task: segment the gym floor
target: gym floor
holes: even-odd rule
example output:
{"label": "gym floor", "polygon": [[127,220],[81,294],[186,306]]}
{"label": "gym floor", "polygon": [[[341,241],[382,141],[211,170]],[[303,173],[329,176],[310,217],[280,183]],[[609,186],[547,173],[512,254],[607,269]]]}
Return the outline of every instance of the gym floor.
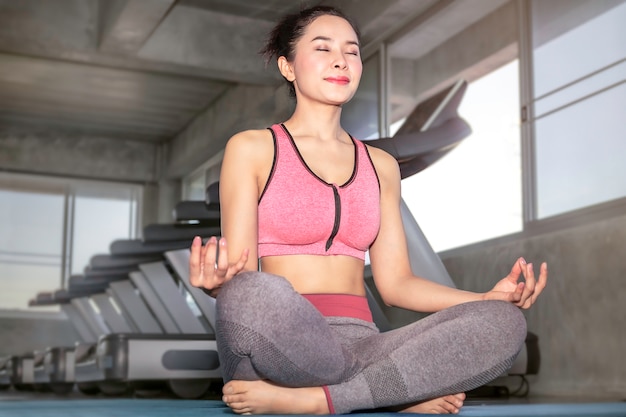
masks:
{"label": "gym floor", "polygon": [[[189,400],[175,399],[162,394],[155,394],[148,398],[130,397],[113,398],[101,396],[87,396],[78,392],[73,392],[63,397],[48,393],[41,393],[8,390],[0,392],[0,417],[159,417],[164,416],[191,417],[208,417],[222,415],[235,415],[219,399],[219,393],[212,394],[201,400]],[[591,417],[626,417],[626,401],[592,401],[536,397],[531,398],[483,399],[469,399],[461,411],[460,416],[489,417],[527,417],[531,416],[568,417],[580,416]],[[360,415],[371,417],[375,414],[386,417],[396,413],[379,412],[368,412]]]}

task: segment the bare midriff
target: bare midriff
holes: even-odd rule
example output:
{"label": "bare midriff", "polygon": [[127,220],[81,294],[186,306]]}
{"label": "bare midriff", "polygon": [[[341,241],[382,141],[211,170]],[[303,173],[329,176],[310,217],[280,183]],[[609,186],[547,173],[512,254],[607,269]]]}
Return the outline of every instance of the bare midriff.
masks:
{"label": "bare midriff", "polygon": [[286,255],[282,256],[270,256],[261,258],[261,271],[281,276],[287,279],[298,293],[303,294],[346,294],[360,296],[365,296],[365,290],[363,277],[364,269],[364,261],[353,257],[340,255],[330,256],[307,255]]}

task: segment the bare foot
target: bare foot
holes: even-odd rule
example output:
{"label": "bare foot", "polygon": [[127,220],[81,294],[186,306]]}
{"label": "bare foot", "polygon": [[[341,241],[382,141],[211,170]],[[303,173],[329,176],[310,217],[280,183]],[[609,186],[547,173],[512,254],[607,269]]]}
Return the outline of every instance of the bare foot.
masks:
{"label": "bare foot", "polygon": [[417,403],[408,407],[396,410],[399,412],[426,414],[458,414],[463,405],[466,395],[463,393],[457,393],[459,394],[449,395]]}
{"label": "bare foot", "polygon": [[249,381],[233,380],[224,385],[222,399],[236,414],[329,414],[328,404],[322,387],[302,388],[288,388],[277,385],[265,380]]}

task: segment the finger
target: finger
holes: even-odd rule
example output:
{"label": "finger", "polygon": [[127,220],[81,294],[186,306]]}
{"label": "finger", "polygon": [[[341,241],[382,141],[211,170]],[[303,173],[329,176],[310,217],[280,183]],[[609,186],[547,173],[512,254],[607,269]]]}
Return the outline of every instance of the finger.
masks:
{"label": "finger", "polygon": [[518,306],[520,305],[524,290],[525,285],[524,281],[517,284],[517,285],[514,292],[511,293],[509,301]]}
{"label": "finger", "polygon": [[525,305],[526,301],[531,298],[535,289],[536,282],[534,274],[534,267],[532,263],[528,263],[524,270],[525,288],[520,301],[521,306]]}
{"label": "finger", "polygon": [[201,285],[201,281],[200,266],[201,262],[202,242],[200,237],[196,236],[193,240],[190,250],[189,275],[190,282],[193,286],[197,286]]}
{"label": "finger", "polygon": [[514,264],[507,278],[513,282],[516,283],[518,282],[519,278],[523,273],[523,271],[526,265],[526,260],[522,257],[520,257]]}
{"label": "finger", "polygon": [[207,289],[213,289],[215,286],[215,278],[214,274],[215,266],[215,255],[217,244],[217,237],[211,236],[203,247],[200,259],[200,287]]}
{"label": "finger", "polygon": [[228,269],[229,264],[228,261],[228,256],[227,243],[226,238],[222,237],[219,241],[219,251],[218,258],[216,264],[217,269],[221,275],[225,275]]}
{"label": "finger", "polygon": [[204,248],[204,254],[203,252],[202,263],[204,264],[206,277],[207,276],[211,275],[214,269],[216,261],[216,254],[218,243],[217,237],[213,236],[208,239],[208,240]]}
{"label": "finger", "polygon": [[540,267],[540,275],[536,285],[534,295],[533,293],[533,298],[532,302],[534,303],[538,297],[543,291],[547,285],[548,273],[548,267],[546,262],[543,262]]}
{"label": "finger", "polygon": [[249,248],[248,250],[247,248],[243,250],[241,255],[239,259],[235,265],[236,270],[234,274],[235,274],[239,272],[244,268],[246,263],[247,263],[249,256]]}
{"label": "finger", "polygon": [[524,308],[529,308],[535,302],[538,297],[543,291],[547,284],[548,270],[547,263],[543,262],[540,267],[540,274],[535,286],[533,294],[527,302],[527,306]]}
{"label": "finger", "polygon": [[[520,261],[522,277],[524,278],[524,284],[526,283],[527,279],[528,272],[528,268],[529,264],[522,258],[522,260]],[[522,287],[522,292],[519,299],[515,304],[519,307],[523,306],[528,296],[524,294],[523,288]],[[516,287],[516,292],[519,288],[519,285],[517,289]]]}

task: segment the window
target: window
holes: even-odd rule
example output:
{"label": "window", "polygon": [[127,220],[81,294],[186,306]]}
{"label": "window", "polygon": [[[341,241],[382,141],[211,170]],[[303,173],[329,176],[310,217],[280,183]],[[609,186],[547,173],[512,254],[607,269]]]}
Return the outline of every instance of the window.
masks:
{"label": "window", "polygon": [[7,188],[0,188],[0,258],[0,279],[2,287],[0,294],[0,307],[8,309],[21,309],[27,307],[27,301],[35,295],[36,289],[40,291],[55,285],[58,287],[61,281],[62,271],[65,196],[61,193],[47,192],[32,190],[16,190]]}
{"label": "window", "polygon": [[28,301],[35,297],[37,293],[62,288],[70,274],[81,274],[92,256],[99,253],[108,253],[110,243],[116,239],[130,239],[136,237],[140,218],[142,195],[141,187],[135,185],[8,174],[0,174],[0,281],[3,289],[0,293],[0,309],[24,310],[28,308]]}
{"label": "window", "polygon": [[212,157],[185,177],[182,179],[182,200],[193,200],[197,201],[205,199],[206,188],[213,183],[219,181],[221,166],[221,161],[223,157],[223,151],[222,151]]}
{"label": "window", "polygon": [[184,178],[183,183],[183,199],[188,200],[203,200],[206,187],[205,173],[204,170],[200,170],[193,173]]}
{"label": "window", "polygon": [[[523,225],[522,210],[520,136],[519,115],[519,90],[518,61],[516,60],[469,84],[458,113],[472,127],[472,134],[443,158],[421,172],[402,181],[402,196],[435,251],[441,251],[520,231]],[[401,121],[392,126],[392,134],[401,126]]]}
{"label": "window", "polygon": [[626,197],[626,165],[622,162],[626,152],[626,140],[623,131],[623,119],[626,107],[626,22],[626,1],[537,1],[531,2],[534,115],[535,209],[535,219],[541,219],[620,198]]}
{"label": "window", "polygon": [[99,184],[98,187],[75,186],[73,196],[73,221],[71,247],[71,274],[81,274],[93,255],[98,254],[106,254],[112,240],[135,237],[137,213],[137,198],[133,195],[136,191],[133,187]]}

